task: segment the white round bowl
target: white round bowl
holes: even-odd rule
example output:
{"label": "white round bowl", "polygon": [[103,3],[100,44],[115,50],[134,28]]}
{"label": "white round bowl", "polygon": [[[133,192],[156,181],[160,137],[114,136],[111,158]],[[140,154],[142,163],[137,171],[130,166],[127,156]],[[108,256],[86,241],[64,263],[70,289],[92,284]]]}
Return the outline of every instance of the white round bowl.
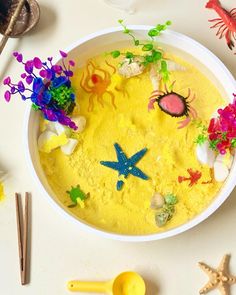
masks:
{"label": "white round bowl", "polygon": [[[40,189],[41,194],[47,197],[51,204],[61,212],[64,217],[72,220],[77,223],[79,227],[87,231],[95,233],[101,236],[117,240],[138,242],[139,241],[148,241],[161,239],[176,235],[189,229],[200,223],[212,214],[228,197],[234,188],[236,181],[236,171],[235,158],[230,173],[222,188],[207,208],[199,215],[182,225],[164,232],[154,234],[142,235],[124,235],[106,231],[89,224],[75,216],[64,206],[59,202],[57,197],[50,187],[41,166],[37,146],[37,139],[39,131],[39,113],[32,110],[30,105],[26,113],[25,127],[25,133],[26,155],[31,175],[33,175]],[[232,93],[236,91],[236,84],[232,75],[220,60],[206,48],[189,37],[167,29],[158,39],[158,43],[165,49],[181,57],[194,65],[212,81],[217,87],[220,92],[229,102],[232,101]],[[68,54],[70,59],[75,60],[78,66],[83,66],[87,59],[105,51],[110,51],[118,47],[130,46],[131,42],[127,35],[123,34],[121,27],[107,29],[90,35],[76,42],[65,50]],[[147,33],[151,26],[130,26],[137,38],[142,40],[146,39]],[[53,62],[60,62],[59,55]]]}

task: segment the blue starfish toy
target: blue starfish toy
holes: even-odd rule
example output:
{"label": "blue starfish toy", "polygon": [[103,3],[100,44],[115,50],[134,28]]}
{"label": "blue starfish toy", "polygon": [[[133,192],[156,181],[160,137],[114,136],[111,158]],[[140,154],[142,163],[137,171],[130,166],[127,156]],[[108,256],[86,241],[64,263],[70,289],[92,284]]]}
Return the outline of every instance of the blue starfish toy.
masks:
{"label": "blue starfish toy", "polygon": [[[105,166],[118,171],[120,175],[124,175],[125,178],[127,178],[129,174],[133,174],[132,175],[140,178],[146,180],[148,179],[148,176],[142,172],[139,168],[135,167],[135,164],[143,157],[147,150],[147,148],[145,148],[141,150],[132,156],[133,157],[127,158],[127,157],[117,142],[114,145],[116,151],[118,162],[104,161],[102,161],[99,163]],[[123,186],[124,182],[120,179],[117,183],[117,190],[121,190]]]}

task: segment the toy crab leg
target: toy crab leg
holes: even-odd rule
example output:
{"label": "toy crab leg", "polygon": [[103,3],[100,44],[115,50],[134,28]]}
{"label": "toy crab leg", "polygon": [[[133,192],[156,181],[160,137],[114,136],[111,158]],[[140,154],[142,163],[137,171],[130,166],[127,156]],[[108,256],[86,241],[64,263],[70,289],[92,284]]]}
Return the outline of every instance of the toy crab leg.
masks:
{"label": "toy crab leg", "polygon": [[154,103],[156,102],[156,98],[152,99],[151,99],[148,104],[148,111],[155,109],[154,108]]}
{"label": "toy crab leg", "polygon": [[236,8],[231,9],[229,12],[232,16],[233,11],[236,11]]}
{"label": "toy crab leg", "polygon": [[[169,88],[171,92],[173,88],[175,83],[176,83],[176,80],[174,81],[173,82],[170,86]],[[166,89],[166,84],[165,87]]]}
{"label": "toy crab leg", "polygon": [[210,27],[210,28],[214,28],[218,26],[224,22],[222,20],[218,22]]}
{"label": "toy crab leg", "polygon": [[215,19],[211,19],[207,21],[211,22],[220,21],[221,20],[222,22],[222,19],[221,18],[217,18]]}
{"label": "toy crab leg", "polygon": [[227,27],[225,27],[222,31],[219,37],[219,39],[223,39],[221,38],[225,35],[225,31],[227,30]]}
{"label": "toy crab leg", "polygon": [[177,123],[178,125],[179,123],[178,129],[184,128],[187,124],[188,125],[191,120],[192,119],[188,116],[187,118],[186,116],[186,119]]}
{"label": "toy crab leg", "polygon": [[216,34],[217,37],[221,32],[221,29],[224,28],[225,28],[225,24],[222,24],[219,28]]}
{"label": "toy crab leg", "polygon": [[189,103],[193,102],[196,98],[196,95],[194,93],[193,97],[189,102]]}
{"label": "toy crab leg", "polygon": [[156,90],[152,92],[150,97],[149,98],[149,99],[158,98],[156,97],[164,94],[164,92],[162,91],[158,91]]}
{"label": "toy crab leg", "polygon": [[191,114],[194,119],[197,118],[198,115],[196,110],[192,107],[189,108]]}
{"label": "toy crab leg", "polygon": [[229,29],[228,29],[225,35],[226,40],[227,44],[231,51],[233,49],[234,45],[234,44],[231,39],[231,33]]}

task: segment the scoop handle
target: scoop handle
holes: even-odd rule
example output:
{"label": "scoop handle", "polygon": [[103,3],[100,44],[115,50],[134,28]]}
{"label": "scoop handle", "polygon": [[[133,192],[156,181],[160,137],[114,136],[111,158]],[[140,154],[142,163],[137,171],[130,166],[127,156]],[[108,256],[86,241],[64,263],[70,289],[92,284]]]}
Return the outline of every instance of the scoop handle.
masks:
{"label": "scoop handle", "polygon": [[69,281],[67,285],[68,290],[73,291],[89,292],[102,293],[106,293],[111,294],[111,287],[109,283],[110,282],[96,282],[84,281],[80,281],[74,280],[76,281]]}

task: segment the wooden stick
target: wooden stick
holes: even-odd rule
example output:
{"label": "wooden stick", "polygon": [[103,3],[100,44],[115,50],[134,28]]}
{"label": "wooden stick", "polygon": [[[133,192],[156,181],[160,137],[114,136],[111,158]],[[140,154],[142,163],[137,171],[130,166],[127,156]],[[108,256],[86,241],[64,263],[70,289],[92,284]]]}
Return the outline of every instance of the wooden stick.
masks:
{"label": "wooden stick", "polygon": [[16,22],[19,16],[26,1],[27,0],[19,0],[19,2],[16,9],[15,9],[14,13],[11,18],[7,28],[0,42],[0,54],[1,54],[9,38],[9,37],[13,30]]}
{"label": "wooden stick", "polygon": [[22,239],[21,221],[20,208],[21,204],[20,199],[20,197],[18,193],[15,193],[16,212],[17,226],[18,244],[19,258],[20,268],[21,282],[22,284],[23,263],[23,256]]}
{"label": "wooden stick", "polygon": [[24,227],[23,234],[23,263],[22,280],[22,285],[26,284],[27,282],[27,263],[28,245],[28,214],[29,194],[27,191],[25,194],[25,203],[24,220],[24,224],[23,229]]}
{"label": "wooden stick", "polygon": [[[27,276],[28,254],[28,237],[29,209],[29,199],[30,195],[27,191],[25,194],[25,206],[24,215],[21,211],[23,210],[20,196],[17,192],[15,195],[16,207],[17,229],[18,238],[19,258],[20,266],[21,284],[23,285],[27,284]],[[22,221],[23,219],[23,223],[22,225]]]}

